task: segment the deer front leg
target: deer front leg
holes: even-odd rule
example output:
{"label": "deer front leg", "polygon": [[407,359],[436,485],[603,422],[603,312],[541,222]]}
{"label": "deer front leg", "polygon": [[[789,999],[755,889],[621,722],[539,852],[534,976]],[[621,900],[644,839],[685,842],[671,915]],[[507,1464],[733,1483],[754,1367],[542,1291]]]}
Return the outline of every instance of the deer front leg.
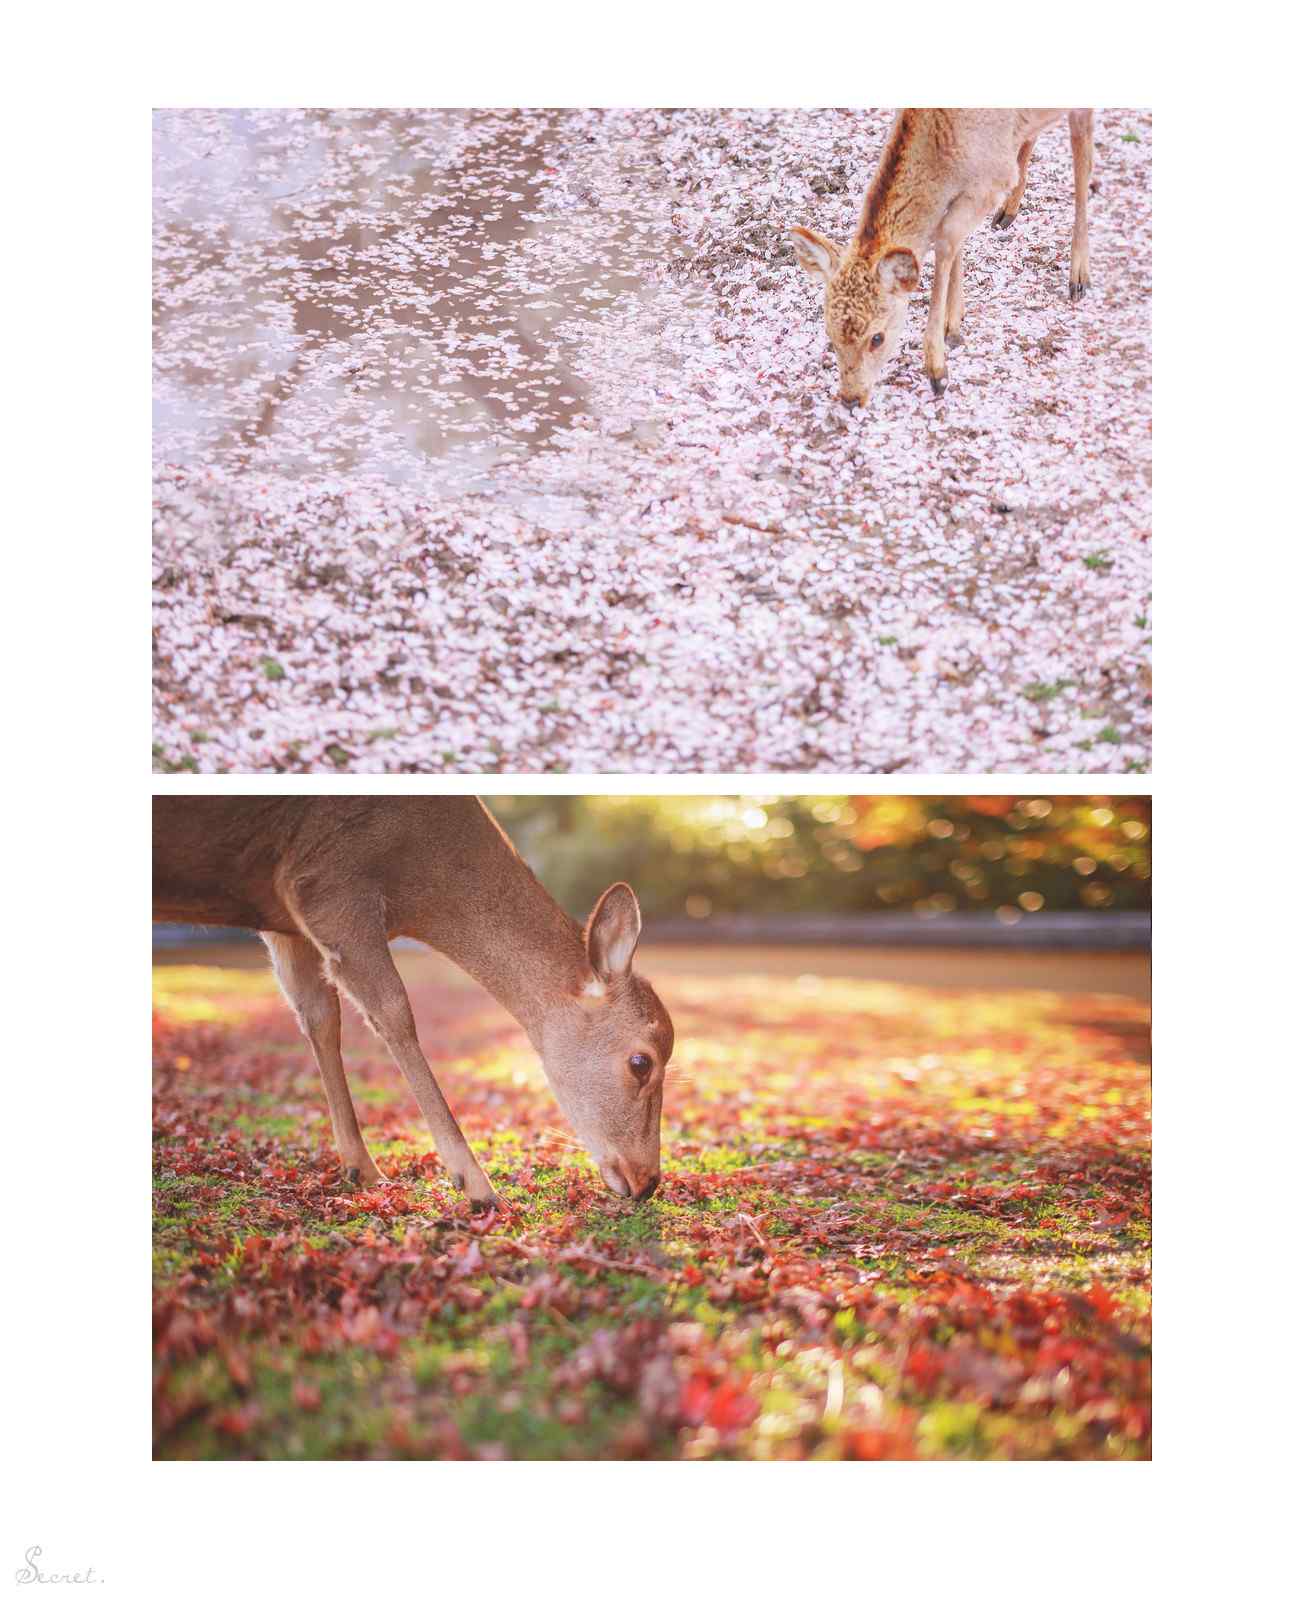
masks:
{"label": "deer front leg", "polygon": [[277,979],[308,1041],[323,1082],[334,1138],[340,1159],[350,1179],[361,1186],[375,1185],[384,1179],[365,1146],[346,1079],[340,1049],[341,1019],[338,993],[327,980],[318,950],[304,937],[267,933],[263,935]]}
{"label": "deer front leg", "polygon": [[421,1050],[408,997],[389,950],[386,931],[375,914],[356,917],[351,912],[315,911],[301,906],[301,924],[319,949],[328,978],[348,995],[395,1060],[407,1080],[431,1132],[437,1150],[455,1186],[478,1207],[491,1207],[498,1201],[494,1189],[472,1153]]}
{"label": "deer front leg", "polygon": [[938,242],[936,250],[934,276],[924,342],[924,368],[934,394],[939,397],[944,391],[947,384],[947,370],[945,356],[945,319],[948,287],[952,258],[948,251]]}
{"label": "deer front leg", "polygon": [[1075,180],[1075,219],[1072,243],[1069,298],[1076,300],[1082,298],[1091,284],[1088,231],[1088,201],[1093,163],[1093,109],[1071,110],[1068,118]]}
{"label": "deer front leg", "polygon": [[945,323],[945,343],[948,348],[958,347],[963,342],[961,332],[964,309],[964,302],[962,280],[964,247],[961,243],[952,262],[948,290]]}
{"label": "deer front leg", "polygon": [[936,396],[943,393],[946,386],[945,336],[950,283],[955,259],[969,231],[983,216],[972,196],[962,195],[953,202],[943,217],[935,239],[935,269],[924,342],[924,368]]}
{"label": "deer front leg", "polygon": [[1023,143],[1018,154],[1018,175],[1015,183],[1003,205],[994,216],[992,226],[997,229],[1007,229],[1015,221],[1025,190],[1028,168],[1035,143],[1034,138]]}

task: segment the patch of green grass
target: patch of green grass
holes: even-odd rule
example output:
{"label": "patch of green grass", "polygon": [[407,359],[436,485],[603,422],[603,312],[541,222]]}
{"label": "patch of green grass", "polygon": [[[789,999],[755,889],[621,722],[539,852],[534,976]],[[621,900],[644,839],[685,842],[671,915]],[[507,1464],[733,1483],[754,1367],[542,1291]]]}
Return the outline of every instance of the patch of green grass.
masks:
{"label": "patch of green grass", "polygon": [[286,1142],[299,1132],[299,1122],[295,1116],[280,1114],[267,1114],[256,1116],[244,1112],[234,1117],[233,1123],[247,1135],[257,1138],[280,1140]]}
{"label": "patch of green grass", "polygon": [[406,1086],[389,1083],[376,1082],[359,1078],[350,1078],[351,1097],[361,1102],[378,1105],[394,1102],[404,1102],[406,1098]]}
{"label": "patch of green grass", "polygon": [[1051,683],[1035,682],[1023,687],[1023,695],[1032,702],[1037,703],[1047,702],[1057,697],[1062,693],[1076,686],[1076,682],[1071,679],[1059,679]]}
{"label": "patch of green grass", "polygon": [[687,1171],[702,1174],[718,1174],[745,1169],[752,1165],[759,1165],[802,1157],[805,1150],[802,1141],[794,1139],[769,1150],[762,1144],[753,1149],[717,1143],[701,1148],[686,1160],[685,1167]]}
{"label": "patch of green grass", "polygon": [[635,1407],[596,1382],[588,1390],[576,1410],[576,1418],[561,1419],[547,1393],[539,1390],[534,1382],[526,1382],[510,1393],[478,1392],[465,1399],[457,1412],[457,1424],[464,1441],[473,1449],[499,1448],[507,1458],[526,1460],[565,1460],[612,1456],[613,1437],[633,1415]]}
{"label": "patch of green grass", "polygon": [[918,1422],[917,1434],[920,1445],[933,1457],[980,1458],[985,1452],[981,1407],[975,1402],[933,1402]]}
{"label": "patch of green grass", "polygon": [[917,1222],[930,1237],[938,1239],[967,1234],[976,1237],[1000,1237],[1007,1234],[1008,1228],[1002,1220],[940,1202],[915,1203],[895,1202],[890,1205],[891,1216],[899,1223]]}

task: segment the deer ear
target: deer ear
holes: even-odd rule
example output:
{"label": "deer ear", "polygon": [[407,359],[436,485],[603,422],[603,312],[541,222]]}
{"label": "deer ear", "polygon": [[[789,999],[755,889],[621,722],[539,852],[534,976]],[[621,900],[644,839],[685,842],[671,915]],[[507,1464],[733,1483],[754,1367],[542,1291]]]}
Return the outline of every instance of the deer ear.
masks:
{"label": "deer ear", "polygon": [[629,974],[642,925],[639,905],[632,888],[624,883],[617,883],[607,889],[601,896],[587,923],[586,937],[588,958],[594,972],[602,981]]}
{"label": "deer ear", "polygon": [[809,273],[820,277],[825,284],[834,276],[840,261],[840,250],[831,240],[808,229],[800,227],[794,227],[789,230],[789,238],[799,264]]}
{"label": "deer ear", "polygon": [[904,248],[893,248],[885,253],[878,263],[877,274],[882,288],[889,292],[913,293],[919,282],[919,264],[912,252]]}

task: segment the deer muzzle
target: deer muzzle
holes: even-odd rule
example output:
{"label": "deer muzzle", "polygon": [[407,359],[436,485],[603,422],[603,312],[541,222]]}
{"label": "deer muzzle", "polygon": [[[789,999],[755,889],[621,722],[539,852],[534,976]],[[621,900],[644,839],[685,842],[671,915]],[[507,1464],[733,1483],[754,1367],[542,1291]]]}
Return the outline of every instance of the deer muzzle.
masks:
{"label": "deer muzzle", "polygon": [[619,1196],[632,1198],[639,1203],[646,1201],[654,1195],[660,1183],[660,1171],[637,1165],[622,1156],[611,1156],[600,1166],[602,1177],[609,1188]]}

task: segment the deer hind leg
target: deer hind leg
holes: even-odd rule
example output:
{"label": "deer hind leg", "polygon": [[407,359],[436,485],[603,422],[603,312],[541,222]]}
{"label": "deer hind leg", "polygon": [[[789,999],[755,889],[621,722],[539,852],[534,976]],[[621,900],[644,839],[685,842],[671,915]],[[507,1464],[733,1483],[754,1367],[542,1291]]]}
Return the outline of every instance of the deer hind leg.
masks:
{"label": "deer hind leg", "polygon": [[1070,111],[1069,124],[1075,184],[1075,217],[1072,243],[1069,293],[1072,301],[1081,299],[1091,284],[1088,230],[1088,202],[1093,164],[1093,112],[1090,108]]}
{"label": "deer hind leg", "polygon": [[1035,143],[1034,138],[1023,143],[1018,154],[1018,176],[1013,188],[1002,206],[993,218],[993,227],[997,229],[1007,229],[1015,221],[1025,190],[1028,168]]}
{"label": "deer hind leg", "polygon": [[379,914],[325,906],[314,909],[302,904],[296,911],[302,927],[318,949],[327,975],[351,1000],[392,1055],[409,1084],[431,1132],[437,1150],[454,1185],[481,1208],[497,1203],[495,1191],[472,1153],[420,1048],[410,1004],[390,953],[385,926]]}
{"label": "deer hind leg", "polygon": [[320,955],[312,943],[300,936],[266,933],[262,937],[268,949],[277,979],[308,1041],[323,1082],[338,1154],[351,1180],[362,1186],[375,1185],[384,1179],[365,1146],[346,1079],[340,1048],[341,1021],[339,995],[327,979]]}

